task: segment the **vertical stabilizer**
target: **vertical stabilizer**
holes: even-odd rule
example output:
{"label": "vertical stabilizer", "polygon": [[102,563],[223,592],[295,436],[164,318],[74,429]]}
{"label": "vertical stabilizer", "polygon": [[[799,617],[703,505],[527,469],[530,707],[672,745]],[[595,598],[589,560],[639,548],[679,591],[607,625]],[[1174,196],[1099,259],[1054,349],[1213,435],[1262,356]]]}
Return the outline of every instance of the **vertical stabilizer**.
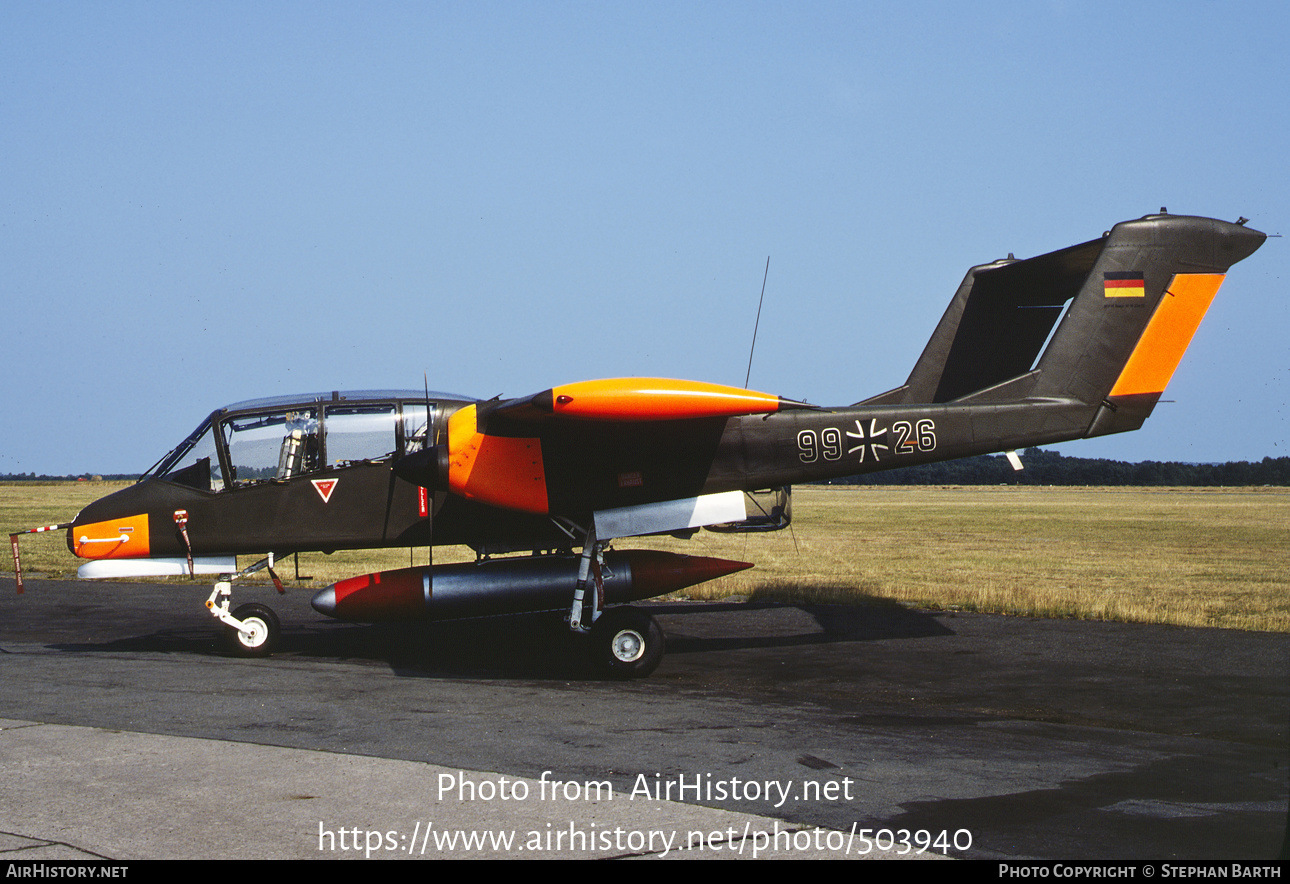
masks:
{"label": "vertical stabilizer", "polygon": [[1159,399],[1230,266],[1252,254],[1266,238],[1263,233],[1235,224],[1206,218],[1158,214],[1119,224],[1098,239],[1026,260],[1009,259],[975,267],[968,272],[904,386],[856,404],[893,405],[1064,400],[1085,404],[1092,411],[1087,436],[1137,429]]}
{"label": "vertical stabilizer", "polygon": [[1101,254],[1038,363],[1038,378],[1031,394],[1037,397],[1066,397],[1099,407],[1088,436],[1138,429],[1157,403],[1230,266],[1252,254],[1264,242],[1265,234],[1235,224],[1204,218],[1161,214],[1116,225],[1107,236]]}

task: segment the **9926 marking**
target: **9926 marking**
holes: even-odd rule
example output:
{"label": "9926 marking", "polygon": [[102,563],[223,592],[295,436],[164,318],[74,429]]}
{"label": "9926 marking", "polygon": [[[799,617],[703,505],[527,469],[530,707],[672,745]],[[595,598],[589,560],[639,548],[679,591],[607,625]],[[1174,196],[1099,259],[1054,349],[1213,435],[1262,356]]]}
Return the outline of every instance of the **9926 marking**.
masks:
{"label": "9926 marking", "polygon": [[864,463],[867,456],[877,463],[886,453],[903,454],[935,451],[937,443],[934,420],[925,418],[914,422],[898,420],[889,428],[879,428],[876,420],[871,419],[867,426],[860,420],[854,421],[854,430],[845,430],[845,437],[855,442],[843,450],[843,431],[832,427],[819,431],[802,429],[797,436],[799,459],[804,463],[812,463],[818,460],[840,461],[844,454],[857,454],[859,463]]}

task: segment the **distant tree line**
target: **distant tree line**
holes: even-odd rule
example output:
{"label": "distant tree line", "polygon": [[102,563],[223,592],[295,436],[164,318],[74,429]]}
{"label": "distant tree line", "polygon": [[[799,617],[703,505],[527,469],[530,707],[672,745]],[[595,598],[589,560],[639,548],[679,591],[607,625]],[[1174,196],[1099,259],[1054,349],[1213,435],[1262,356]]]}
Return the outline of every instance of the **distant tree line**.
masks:
{"label": "distant tree line", "polygon": [[103,480],[114,481],[126,480],[132,481],[138,478],[138,473],[124,474],[92,474],[86,473],[74,475],[58,475],[36,474],[29,472],[28,473],[6,474],[0,474],[0,481],[7,482],[33,481],[40,482],[67,481],[99,481]]}
{"label": "distant tree line", "polygon": [[[1138,463],[1102,459],[1066,457],[1055,451],[1031,448],[1020,453],[1025,469],[1015,472],[1004,456],[986,455],[895,469],[830,480],[822,484],[873,485],[1000,485],[1135,486],[1290,486],[1290,457],[1266,458],[1256,462],[1198,463],[1145,461]],[[0,474],[0,481],[45,481],[134,480],[137,474],[105,474],[53,475],[21,474]]]}
{"label": "distant tree line", "polygon": [[1135,463],[1096,458],[1063,457],[1059,452],[1032,448],[1019,453],[1025,469],[1015,472],[1004,456],[979,456],[950,461],[906,467],[832,480],[826,484],[877,485],[999,485],[1125,486],[1290,486],[1290,457],[1266,458],[1259,462],[1193,463],[1147,461]]}

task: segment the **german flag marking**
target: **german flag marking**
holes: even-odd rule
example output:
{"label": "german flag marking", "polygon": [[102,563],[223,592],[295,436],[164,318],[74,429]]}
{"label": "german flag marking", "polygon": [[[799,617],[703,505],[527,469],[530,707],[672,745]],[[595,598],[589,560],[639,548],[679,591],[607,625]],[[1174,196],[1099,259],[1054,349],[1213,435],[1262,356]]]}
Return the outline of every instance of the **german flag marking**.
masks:
{"label": "german flag marking", "polygon": [[1127,272],[1104,272],[1104,296],[1110,298],[1145,297],[1144,273],[1135,271]]}

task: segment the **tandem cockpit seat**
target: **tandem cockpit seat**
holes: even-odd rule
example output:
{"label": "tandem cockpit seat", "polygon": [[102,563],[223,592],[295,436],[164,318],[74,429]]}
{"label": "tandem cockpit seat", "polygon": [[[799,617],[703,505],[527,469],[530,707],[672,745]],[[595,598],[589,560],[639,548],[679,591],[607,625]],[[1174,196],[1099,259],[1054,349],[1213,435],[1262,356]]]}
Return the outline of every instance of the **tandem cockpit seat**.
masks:
{"label": "tandem cockpit seat", "polygon": [[307,459],[307,450],[312,438],[301,429],[296,428],[289,431],[283,439],[280,450],[278,465],[275,476],[275,480],[284,481],[305,471]]}

